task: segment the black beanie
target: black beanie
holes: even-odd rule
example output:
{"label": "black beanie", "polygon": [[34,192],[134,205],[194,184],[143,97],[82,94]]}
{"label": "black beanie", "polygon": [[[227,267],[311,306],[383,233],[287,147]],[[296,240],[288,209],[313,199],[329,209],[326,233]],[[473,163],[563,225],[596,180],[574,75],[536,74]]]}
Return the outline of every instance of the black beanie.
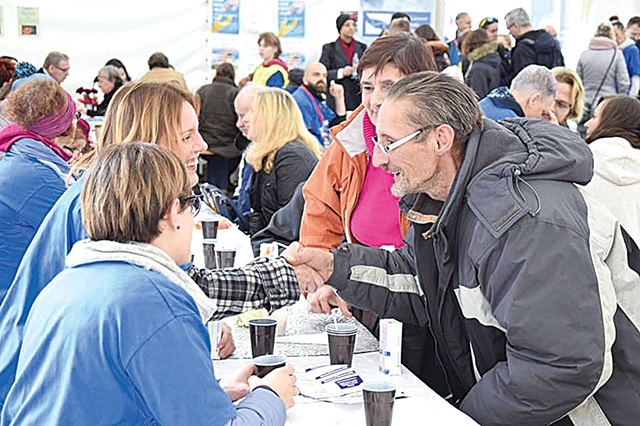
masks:
{"label": "black beanie", "polygon": [[353,20],[353,19],[350,15],[346,14],[340,14],[338,18],[336,20],[336,24],[338,32],[340,32],[341,29],[344,24],[349,20]]}

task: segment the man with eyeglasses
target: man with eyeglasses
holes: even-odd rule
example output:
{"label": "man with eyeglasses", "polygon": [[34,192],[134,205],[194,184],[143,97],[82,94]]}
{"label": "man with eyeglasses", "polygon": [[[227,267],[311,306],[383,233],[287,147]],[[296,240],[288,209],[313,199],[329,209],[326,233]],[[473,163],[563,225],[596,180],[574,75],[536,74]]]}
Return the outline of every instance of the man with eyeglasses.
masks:
{"label": "man with eyeglasses", "polygon": [[640,358],[631,355],[640,351],[640,276],[627,265],[639,260],[639,252],[607,209],[588,197],[577,187],[591,180],[594,161],[587,145],[571,131],[539,120],[517,119],[497,123],[483,118],[472,90],[450,77],[428,71],[407,76],[389,89],[378,113],[375,164],[395,175],[392,192],[410,207],[407,215],[413,222],[405,247],[392,252],[346,243],[329,253],[295,244],[282,254],[294,266],[302,289],[314,291],[326,281],[346,301],[406,323],[420,324],[430,329],[453,396],[450,401],[480,424],[503,425],[636,424],[640,413]]}
{"label": "man with eyeglasses", "polygon": [[70,69],[69,58],[66,54],[60,52],[54,51],[48,54],[41,69],[37,72],[48,75],[61,84],[66,79],[69,74]]}

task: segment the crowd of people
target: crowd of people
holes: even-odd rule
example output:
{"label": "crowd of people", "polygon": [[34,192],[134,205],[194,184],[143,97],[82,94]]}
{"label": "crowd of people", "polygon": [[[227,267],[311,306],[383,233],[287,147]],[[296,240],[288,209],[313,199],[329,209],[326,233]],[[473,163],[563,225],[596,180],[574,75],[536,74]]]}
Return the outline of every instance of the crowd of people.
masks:
{"label": "crowd of people", "polygon": [[[76,100],[60,86],[71,70],[69,56],[51,51],[40,69],[11,57],[0,57],[0,219],[0,424],[68,423],[283,424],[298,392],[294,368],[286,366],[257,379],[251,363],[231,377],[215,377],[207,323],[259,307],[274,310],[295,303],[304,295],[312,312],[329,313],[335,306],[377,335],[380,317],[403,321],[402,362],[426,384],[480,424],[634,424],[640,413],[640,250],[640,97],[640,16],[624,22],[616,15],[598,25],[575,70],[566,67],[555,28],[534,29],[527,11],[518,7],[503,17],[510,36],[499,35],[499,18],[484,17],[475,30],[469,13],[456,15],[456,38],[446,43],[429,24],[412,30],[409,14],[394,13],[388,29],[368,46],[356,40],[357,16],[341,13],[336,20],[337,39],[324,45],[319,59],[302,70],[288,70],[277,35],[268,31],[258,36],[259,67],[238,82],[232,64],[219,64],[213,81],[191,94],[184,78],[160,51],[148,57],[148,72],[135,81],[119,59],[108,60],[94,78],[103,96]],[[203,201],[199,181],[218,188],[239,217],[231,218],[249,235],[256,256],[263,242],[289,247],[276,258],[259,257],[241,268],[209,269],[193,266],[190,253],[194,219]],[[230,328],[223,326],[218,352],[224,359],[236,350]],[[104,118],[99,138],[93,141],[88,116]]]}

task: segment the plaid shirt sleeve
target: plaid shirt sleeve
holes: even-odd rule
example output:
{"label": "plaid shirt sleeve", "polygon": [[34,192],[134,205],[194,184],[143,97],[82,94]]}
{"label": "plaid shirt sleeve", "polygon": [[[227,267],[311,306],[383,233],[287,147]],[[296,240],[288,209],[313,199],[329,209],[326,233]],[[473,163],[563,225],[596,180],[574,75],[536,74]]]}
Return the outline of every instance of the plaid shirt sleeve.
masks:
{"label": "plaid shirt sleeve", "polygon": [[271,259],[265,258],[259,258],[241,268],[213,270],[192,267],[187,272],[208,297],[215,301],[218,307],[212,319],[216,320],[255,309],[264,308],[270,312],[298,301],[301,294],[293,268],[282,258]]}

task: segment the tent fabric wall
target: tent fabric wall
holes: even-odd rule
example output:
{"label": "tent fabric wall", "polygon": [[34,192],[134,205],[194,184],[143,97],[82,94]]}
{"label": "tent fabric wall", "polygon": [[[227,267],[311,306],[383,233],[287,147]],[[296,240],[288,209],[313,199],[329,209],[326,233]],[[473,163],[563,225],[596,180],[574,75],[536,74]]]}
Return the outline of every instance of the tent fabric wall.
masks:
{"label": "tent fabric wall", "polygon": [[[159,2],[150,0],[101,2],[70,0],[2,0],[2,34],[0,38],[0,55],[11,55],[40,67],[47,53],[58,49],[71,57],[71,73],[63,85],[70,93],[80,86],[89,87],[101,66],[109,59],[116,57],[124,62],[133,78],[137,78],[147,70],[146,60],[155,50],[164,52],[178,71],[184,73],[189,87],[194,90],[209,81],[213,73],[211,69],[211,49],[230,47],[238,50],[237,73],[239,79],[251,72],[260,61],[256,45],[258,33],[278,30],[278,0],[237,0],[240,5],[240,29],[238,37],[211,33],[211,0],[183,0],[176,2]],[[546,0],[551,16],[533,17],[534,25],[552,24],[560,31],[568,66],[574,67],[581,51],[585,49],[597,23],[616,13],[624,20],[640,12],[640,0]],[[360,11],[361,0],[306,0],[305,38],[283,38],[283,51],[303,53],[307,63],[318,60],[322,45],[337,38],[335,20],[340,11]],[[455,33],[454,16],[461,11],[470,12],[475,27],[480,19],[486,15],[501,18],[501,32],[507,32],[502,18],[510,9],[520,6],[531,11],[533,0],[517,0],[513,2],[479,2],[470,0],[435,0],[434,23],[441,34],[450,37]],[[38,7],[40,15],[38,36],[18,36],[17,7]]]}

